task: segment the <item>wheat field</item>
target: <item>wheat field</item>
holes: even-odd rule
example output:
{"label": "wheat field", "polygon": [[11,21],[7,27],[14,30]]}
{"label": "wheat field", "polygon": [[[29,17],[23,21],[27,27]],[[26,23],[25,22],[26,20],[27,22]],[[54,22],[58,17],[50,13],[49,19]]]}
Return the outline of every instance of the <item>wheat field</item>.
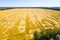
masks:
{"label": "wheat field", "polygon": [[43,9],[37,9],[29,8],[31,9],[27,8],[25,9],[13,9],[7,10],[3,10],[1,11],[0,9],[0,40],[33,40],[33,35],[34,31],[37,31],[35,30],[39,31],[40,29],[40,31],[44,30],[48,28],[53,28],[51,29],[56,28],[60,28],[60,11],[53,10]]}

